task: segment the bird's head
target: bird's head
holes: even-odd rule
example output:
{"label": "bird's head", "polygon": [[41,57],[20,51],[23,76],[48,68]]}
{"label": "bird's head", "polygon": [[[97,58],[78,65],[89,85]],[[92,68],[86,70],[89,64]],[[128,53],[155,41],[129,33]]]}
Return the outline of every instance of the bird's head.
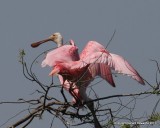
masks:
{"label": "bird's head", "polygon": [[57,32],[53,34],[46,39],[30,44],[32,45],[30,46],[34,48],[39,46],[40,45],[49,41],[52,41],[56,43],[57,45],[57,47],[59,47],[63,45],[63,39],[60,33]]}
{"label": "bird's head", "polygon": [[63,39],[61,34],[57,32],[53,34],[49,37],[50,40],[56,43],[58,47],[59,47],[63,45]]}

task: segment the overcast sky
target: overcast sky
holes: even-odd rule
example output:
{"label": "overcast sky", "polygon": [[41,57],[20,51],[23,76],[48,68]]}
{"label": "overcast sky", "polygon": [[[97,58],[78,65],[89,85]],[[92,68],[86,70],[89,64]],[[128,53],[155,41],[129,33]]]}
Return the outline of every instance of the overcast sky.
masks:
{"label": "overcast sky", "polygon": [[[39,53],[52,47],[56,47],[54,43],[50,43],[43,45],[36,49],[32,49],[30,46],[31,43],[45,38],[56,32],[60,32],[63,36],[65,42],[72,38],[78,47],[80,52],[89,40],[95,40],[106,46],[106,45],[116,28],[116,33],[114,38],[108,48],[109,51],[123,56],[134,66],[143,77],[151,83],[155,85],[155,73],[156,71],[155,64],[149,60],[154,59],[160,61],[160,0],[100,0],[102,1],[94,0],[83,0],[79,1],[71,0],[29,0],[25,1],[19,0],[1,0],[0,3],[0,65],[0,79],[1,83],[0,96],[0,101],[15,101],[19,98],[25,98],[37,88],[32,84],[34,84],[24,78],[21,66],[18,60],[19,49],[24,49],[26,53],[26,60],[30,63]],[[149,86],[141,86],[135,81],[127,77],[121,77],[115,78],[116,88],[109,87],[106,82],[100,84],[97,91],[95,90],[100,97],[108,95],[126,93],[133,93],[142,91],[147,89]],[[9,105],[0,105],[0,116],[0,125],[21,109],[15,105],[11,106]],[[45,68],[41,69],[39,62],[36,69],[42,71],[37,71],[35,70],[44,81],[48,81],[48,74],[51,69]],[[50,127],[46,124],[52,120],[45,118],[37,125],[38,119],[29,127]],[[58,128],[59,126],[55,124],[54,128]],[[146,103],[150,107],[154,107],[150,104]],[[99,93],[103,92],[102,95]],[[155,98],[155,102],[153,104],[157,101]]]}

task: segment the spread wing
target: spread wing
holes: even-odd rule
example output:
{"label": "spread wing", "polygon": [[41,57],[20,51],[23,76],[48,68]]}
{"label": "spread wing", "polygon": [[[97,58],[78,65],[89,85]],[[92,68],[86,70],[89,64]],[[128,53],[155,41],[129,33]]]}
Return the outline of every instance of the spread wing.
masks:
{"label": "spread wing", "polygon": [[[145,84],[142,78],[138,73],[124,58],[120,56],[115,54],[111,54],[107,51],[105,49],[103,46],[99,47],[97,47],[101,45],[98,44],[98,46],[97,43],[92,41],[90,45],[90,41],[82,52],[80,57],[80,61],[77,61],[76,64],[72,65],[71,69],[80,69],[84,67],[89,65],[90,66],[92,65],[96,67],[92,68],[91,73],[94,73],[91,75],[97,76],[95,75],[100,75],[101,77],[106,79],[107,81],[113,78],[105,78],[105,74],[107,74],[111,73],[110,70],[105,70],[109,68],[106,66],[108,66],[119,73],[125,74],[129,76],[130,76],[141,84]],[[95,68],[98,71],[94,72]],[[93,64],[99,64],[99,66],[95,65]],[[105,67],[104,69],[104,65],[106,65]],[[96,44],[97,46],[96,48]],[[110,74],[109,76],[111,76]],[[89,50],[90,49],[92,50]]]}
{"label": "spread wing", "polygon": [[110,67],[107,65],[102,63],[100,64],[96,63],[91,65],[87,68],[89,68],[89,72],[90,72],[93,78],[98,75],[99,76],[104,79],[111,85],[114,87],[115,87],[115,85],[112,75]]}
{"label": "spread wing", "polygon": [[[98,63],[95,63],[89,66],[89,71],[91,74],[93,78],[98,75],[99,76],[104,79],[111,85],[114,87],[115,87],[115,85],[112,75],[110,67],[108,65],[101,63],[102,64]],[[93,41],[89,41],[83,50],[80,56],[81,61],[82,60],[86,58],[86,56],[89,56],[97,52],[104,51],[106,52],[104,53],[108,53],[102,45],[97,42]]]}
{"label": "spread wing", "polygon": [[87,57],[85,56],[88,56],[94,53],[104,51],[108,53],[109,53],[104,47],[104,46],[99,43],[95,41],[89,41],[83,50],[80,55],[80,59],[83,59]]}
{"label": "spread wing", "polygon": [[76,46],[70,45],[66,45],[62,46],[51,51],[47,53],[47,54],[41,65],[42,65],[42,67],[48,66],[47,65],[51,67],[55,66],[56,63],[66,62],[74,60],[79,60],[78,48]]}
{"label": "spread wing", "polygon": [[108,65],[108,58],[109,54],[104,51],[105,52],[96,52],[91,54],[87,56],[82,59],[81,59],[78,61],[73,62],[71,66],[71,69],[75,70],[73,69],[79,69],[83,68],[87,66],[90,66],[92,64],[104,64]]}
{"label": "spread wing", "polygon": [[124,74],[130,76],[141,84],[143,85],[145,84],[142,78],[139,74],[131,65],[132,64],[130,64],[122,57],[118,55],[110,53],[110,55],[108,59],[108,65],[113,69],[119,73]]}

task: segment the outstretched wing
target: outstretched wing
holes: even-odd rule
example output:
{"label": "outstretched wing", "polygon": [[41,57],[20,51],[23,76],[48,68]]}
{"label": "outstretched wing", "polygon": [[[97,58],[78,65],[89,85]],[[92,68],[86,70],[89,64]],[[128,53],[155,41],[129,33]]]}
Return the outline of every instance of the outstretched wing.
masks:
{"label": "outstretched wing", "polygon": [[[115,85],[112,75],[110,67],[108,65],[101,63],[102,64],[98,63],[95,63],[89,66],[89,72],[91,73],[92,77],[94,77],[98,75],[99,76],[106,80],[108,83],[114,87],[115,87]],[[93,41],[89,41],[83,50],[80,56],[81,61],[82,60],[86,58],[86,56],[89,56],[97,52],[104,51],[105,51],[106,54],[110,53],[109,52],[105,50],[105,49],[102,45],[97,42]]]}
{"label": "outstretched wing", "polygon": [[51,67],[55,66],[56,63],[66,62],[74,60],[79,60],[78,48],[76,46],[70,45],[66,45],[62,46],[53,50],[48,53],[47,54],[41,65],[42,65],[42,67],[48,66],[47,65]]}
{"label": "outstretched wing", "polygon": [[110,67],[108,65],[101,63],[102,64],[96,63],[94,64],[92,64],[88,67],[89,71],[91,74],[93,78],[98,75],[99,76],[104,79],[111,85],[114,87],[115,87],[115,85],[112,75]]}
{"label": "outstretched wing", "polygon": [[[97,45],[97,42],[93,42],[92,40],[91,45],[89,41],[89,43],[82,52],[81,56],[80,57],[80,61],[77,62],[76,65],[74,64],[71,69],[77,69],[82,68],[89,65],[89,66],[93,64],[94,67],[94,64],[102,64],[106,65],[110,67],[119,73],[125,74],[129,76],[130,76],[141,84],[145,84],[142,78],[138,73],[124,58],[120,56],[115,54],[111,54],[107,51],[106,51],[104,47],[99,45],[99,44]],[[95,73],[95,75],[100,75],[97,73],[101,73],[100,71],[101,70],[105,72],[105,70],[103,70],[103,65],[99,65],[99,69],[97,70],[100,70]],[[104,76],[105,75],[101,74],[101,77],[104,78]],[[106,73],[103,74],[108,74],[108,72],[106,69]],[[95,45],[99,46],[101,47],[96,47],[97,46]],[[89,50],[90,49],[92,50]],[[92,74],[92,71],[91,72]]]}
{"label": "outstretched wing", "polygon": [[80,59],[82,59],[86,58],[86,56],[92,55],[94,53],[104,51],[104,50],[109,53],[104,47],[104,46],[99,43],[95,41],[89,41],[83,50],[80,55]]}
{"label": "outstretched wing", "polygon": [[108,59],[108,65],[113,69],[119,73],[124,74],[130,76],[141,84],[143,85],[145,84],[142,78],[136,70],[122,57],[118,55],[110,53],[110,55]]}
{"label": "outstretched wing", "polygon": [[80,57],[80,60],[78,61],[73,62],[71,65],[71,70],[84,68],[84,67],[89,66],[92,64],[104,64],[108,65],[108,58],[109,54],[104,51],[100,52],[96,52],[91,54],[87,56],[82,59]]}

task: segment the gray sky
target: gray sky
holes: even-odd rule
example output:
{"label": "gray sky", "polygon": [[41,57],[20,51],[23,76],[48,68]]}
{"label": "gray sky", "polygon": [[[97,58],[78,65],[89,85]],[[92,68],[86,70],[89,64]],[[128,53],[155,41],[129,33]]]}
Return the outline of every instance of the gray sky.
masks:
{"label": "gray sky", "polygon": [[[28,95],[37,88],[30,81],[26,80],[22,74],[22,69],[20,64],[18,61],[18,55],[19,49],[25,49],[26,53],[26,58],[29,64],[41,52],[55,46],[52,42],[35,49],[30,48],[31,43],[45,38],[56,32],[60,32],[63,36],[65,42],[72,38],[78,47],[80,52],[89,40],[96,40],[105,46],[116,28],[116,33],[114,38],[108,48],[109,51],[123,56],[135,67],[142,76],[151,83],[155,85],[155,73],[156,69],[154,64],[149,60],[152,59],[160,60],[159,52],[160,44],[160,0],[154,0],[104,0],[100,1],[94,0],[85,0],[81,1],[69,0],[68,1],[62,0],[29,0],[25,1],[17,0],[12,1],[6,0],[1,0],[0,3],[0,56],[1,59],[0,74],[1,87],[0,92],[0,101],[14,101],[20,98],[30,97]],[[133,80],[127,77],[120,76],[114,79],[118,88],[109,87],[106,82],[100,84],[97,90],[95,90],[100,97],[108,95],[139,92],[147,89],[149,86],[141,86]],[[21,109],[15,105],[12,106],[8,105],[0,105],[0,115],[4,115],[0,119],[0,125]],[[37,66],[36,71],[39,75],[41,79],[48,80],[48,74],[50,69],[46,68],[41,69],[40,62]],[[39,124],[36,124],[38,120],[29,127],[50,127],[46,124],[52,119],[44,118]],[[148,107],[149,108],[154,106],[147,103]],[[143,108],[143,104],[139,105]],[[56,124],[54,128],[58,128]],[[155,103],[156,99],[152,101]]]}

